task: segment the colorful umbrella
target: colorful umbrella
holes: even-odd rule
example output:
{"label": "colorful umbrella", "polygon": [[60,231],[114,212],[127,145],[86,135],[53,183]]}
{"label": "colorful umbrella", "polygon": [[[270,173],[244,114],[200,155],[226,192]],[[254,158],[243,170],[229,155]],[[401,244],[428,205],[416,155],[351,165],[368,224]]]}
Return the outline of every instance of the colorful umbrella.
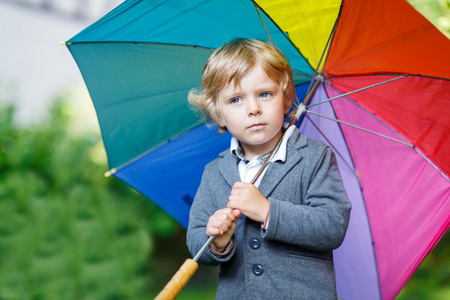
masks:
{"label": "colorful umbrella", "polygon": [[450,226],[450,144],[448,138],[450,130],[450,41],[403,0],[245,1],[241,0],[149,1],[130,0],[125,2],[104,17],[75,36],[66,43],[81,71],[96,109],[112,174],[129,184],[156,203],[186,227],[188,222],[188,212],[200,180],[204,165],[229,146],[229,134],[217,135],[215,128],[202,123],[187,105],[186,96],[190,89],[199,85],[202,67],[213,50],[234,37],[247,37],[267,40],[269,35],[273,41],[288,57],[294,70],[298,98],[308,100],[299,130],[311,137],[321,139],[330,144],[337,154],[341,173],[353,207],[349,229],[343,245],[334,252],[339,297],[345,299],[391,299],[395,297],[420,263]]}

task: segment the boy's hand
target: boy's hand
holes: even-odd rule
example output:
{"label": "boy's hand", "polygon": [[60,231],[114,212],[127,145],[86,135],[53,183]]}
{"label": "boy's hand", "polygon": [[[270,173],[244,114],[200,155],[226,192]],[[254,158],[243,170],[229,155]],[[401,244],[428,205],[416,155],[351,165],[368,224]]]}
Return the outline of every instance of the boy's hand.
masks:
{"label": "boy's hand", "polygon": [[236,182],[233,187],[231,193],[229,197],[229,201],[227,205],[230,208],[237,209],[249,218],[257,222],[264,223],[268,214],[270,205],[269,200],[264,197],[260,192],[257,187],[252,184],[243,182]]}
{"label": "boy's hand", "polygon": [[231,239],[236,228],[237,222],[240,216],[240,211],[226,207],[228,208],[218,210],[210,217],[207,225],[206,232],[207,236],[216,236],[212,244],[217,252],[223,252],[223,251]]}

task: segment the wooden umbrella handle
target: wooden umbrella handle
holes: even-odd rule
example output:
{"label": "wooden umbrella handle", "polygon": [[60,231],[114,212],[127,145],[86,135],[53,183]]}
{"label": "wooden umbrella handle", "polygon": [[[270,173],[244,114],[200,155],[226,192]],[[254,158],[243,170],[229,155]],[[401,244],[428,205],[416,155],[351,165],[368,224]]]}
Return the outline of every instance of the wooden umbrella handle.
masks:
{"label": "wooden umbrella handle", "polygon": [[192,259],[188,258],[179,269],[163,289],[156,297],[155,300],[165,300],[174,299],[179,293],[187,283],[194,274],[198,268],[198,263]]}

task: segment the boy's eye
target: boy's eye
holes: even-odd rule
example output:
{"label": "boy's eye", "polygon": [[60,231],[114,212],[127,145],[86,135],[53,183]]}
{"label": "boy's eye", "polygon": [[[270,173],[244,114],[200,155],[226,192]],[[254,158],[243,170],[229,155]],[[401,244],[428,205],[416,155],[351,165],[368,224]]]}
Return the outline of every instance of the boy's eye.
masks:
{"label": "boy's eye", "polygon": [[238,103],[243,100],[240,99],[242,98],[236,97],[234,99],[233,97],[230,101],[230,103],[234,103],[232,104],[237,103]]}
{"label": "boy's eye", "polygon": [[261,99],[262,98],[266,98],[270,96],[271,94],[268,92],[264,92],[260,94]]}

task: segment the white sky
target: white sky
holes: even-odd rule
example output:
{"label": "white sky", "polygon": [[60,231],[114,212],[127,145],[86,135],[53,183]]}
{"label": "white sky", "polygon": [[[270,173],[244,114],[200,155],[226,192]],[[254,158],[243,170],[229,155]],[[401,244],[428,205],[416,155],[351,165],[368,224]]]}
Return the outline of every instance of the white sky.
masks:
{"label": "white sky", "polygon": [[[103,12],[96,10],[91,12],[95,19],[88,21],[76,21],[72,19],[66,19],[37,10],[36,11],[19,6],[0,2],[0,101],[5,101],[9,94],[17,107],[16,117],[19,123],[27,123],[40,120],[46,113],[51,100],[57,95],[66,90],[77,88],[86,90],[80,73],[76,64],[66,46],[58,44],[69,39],[101,16],[107,13],[109,9]],[[108,1],[112,9],[121,1]],[[6,93],[5,88],[13,86],[13,92]],[[67,5],[73,5],[73,1],[66,1]],[[106,10],[106,5],[102,6]]]}

